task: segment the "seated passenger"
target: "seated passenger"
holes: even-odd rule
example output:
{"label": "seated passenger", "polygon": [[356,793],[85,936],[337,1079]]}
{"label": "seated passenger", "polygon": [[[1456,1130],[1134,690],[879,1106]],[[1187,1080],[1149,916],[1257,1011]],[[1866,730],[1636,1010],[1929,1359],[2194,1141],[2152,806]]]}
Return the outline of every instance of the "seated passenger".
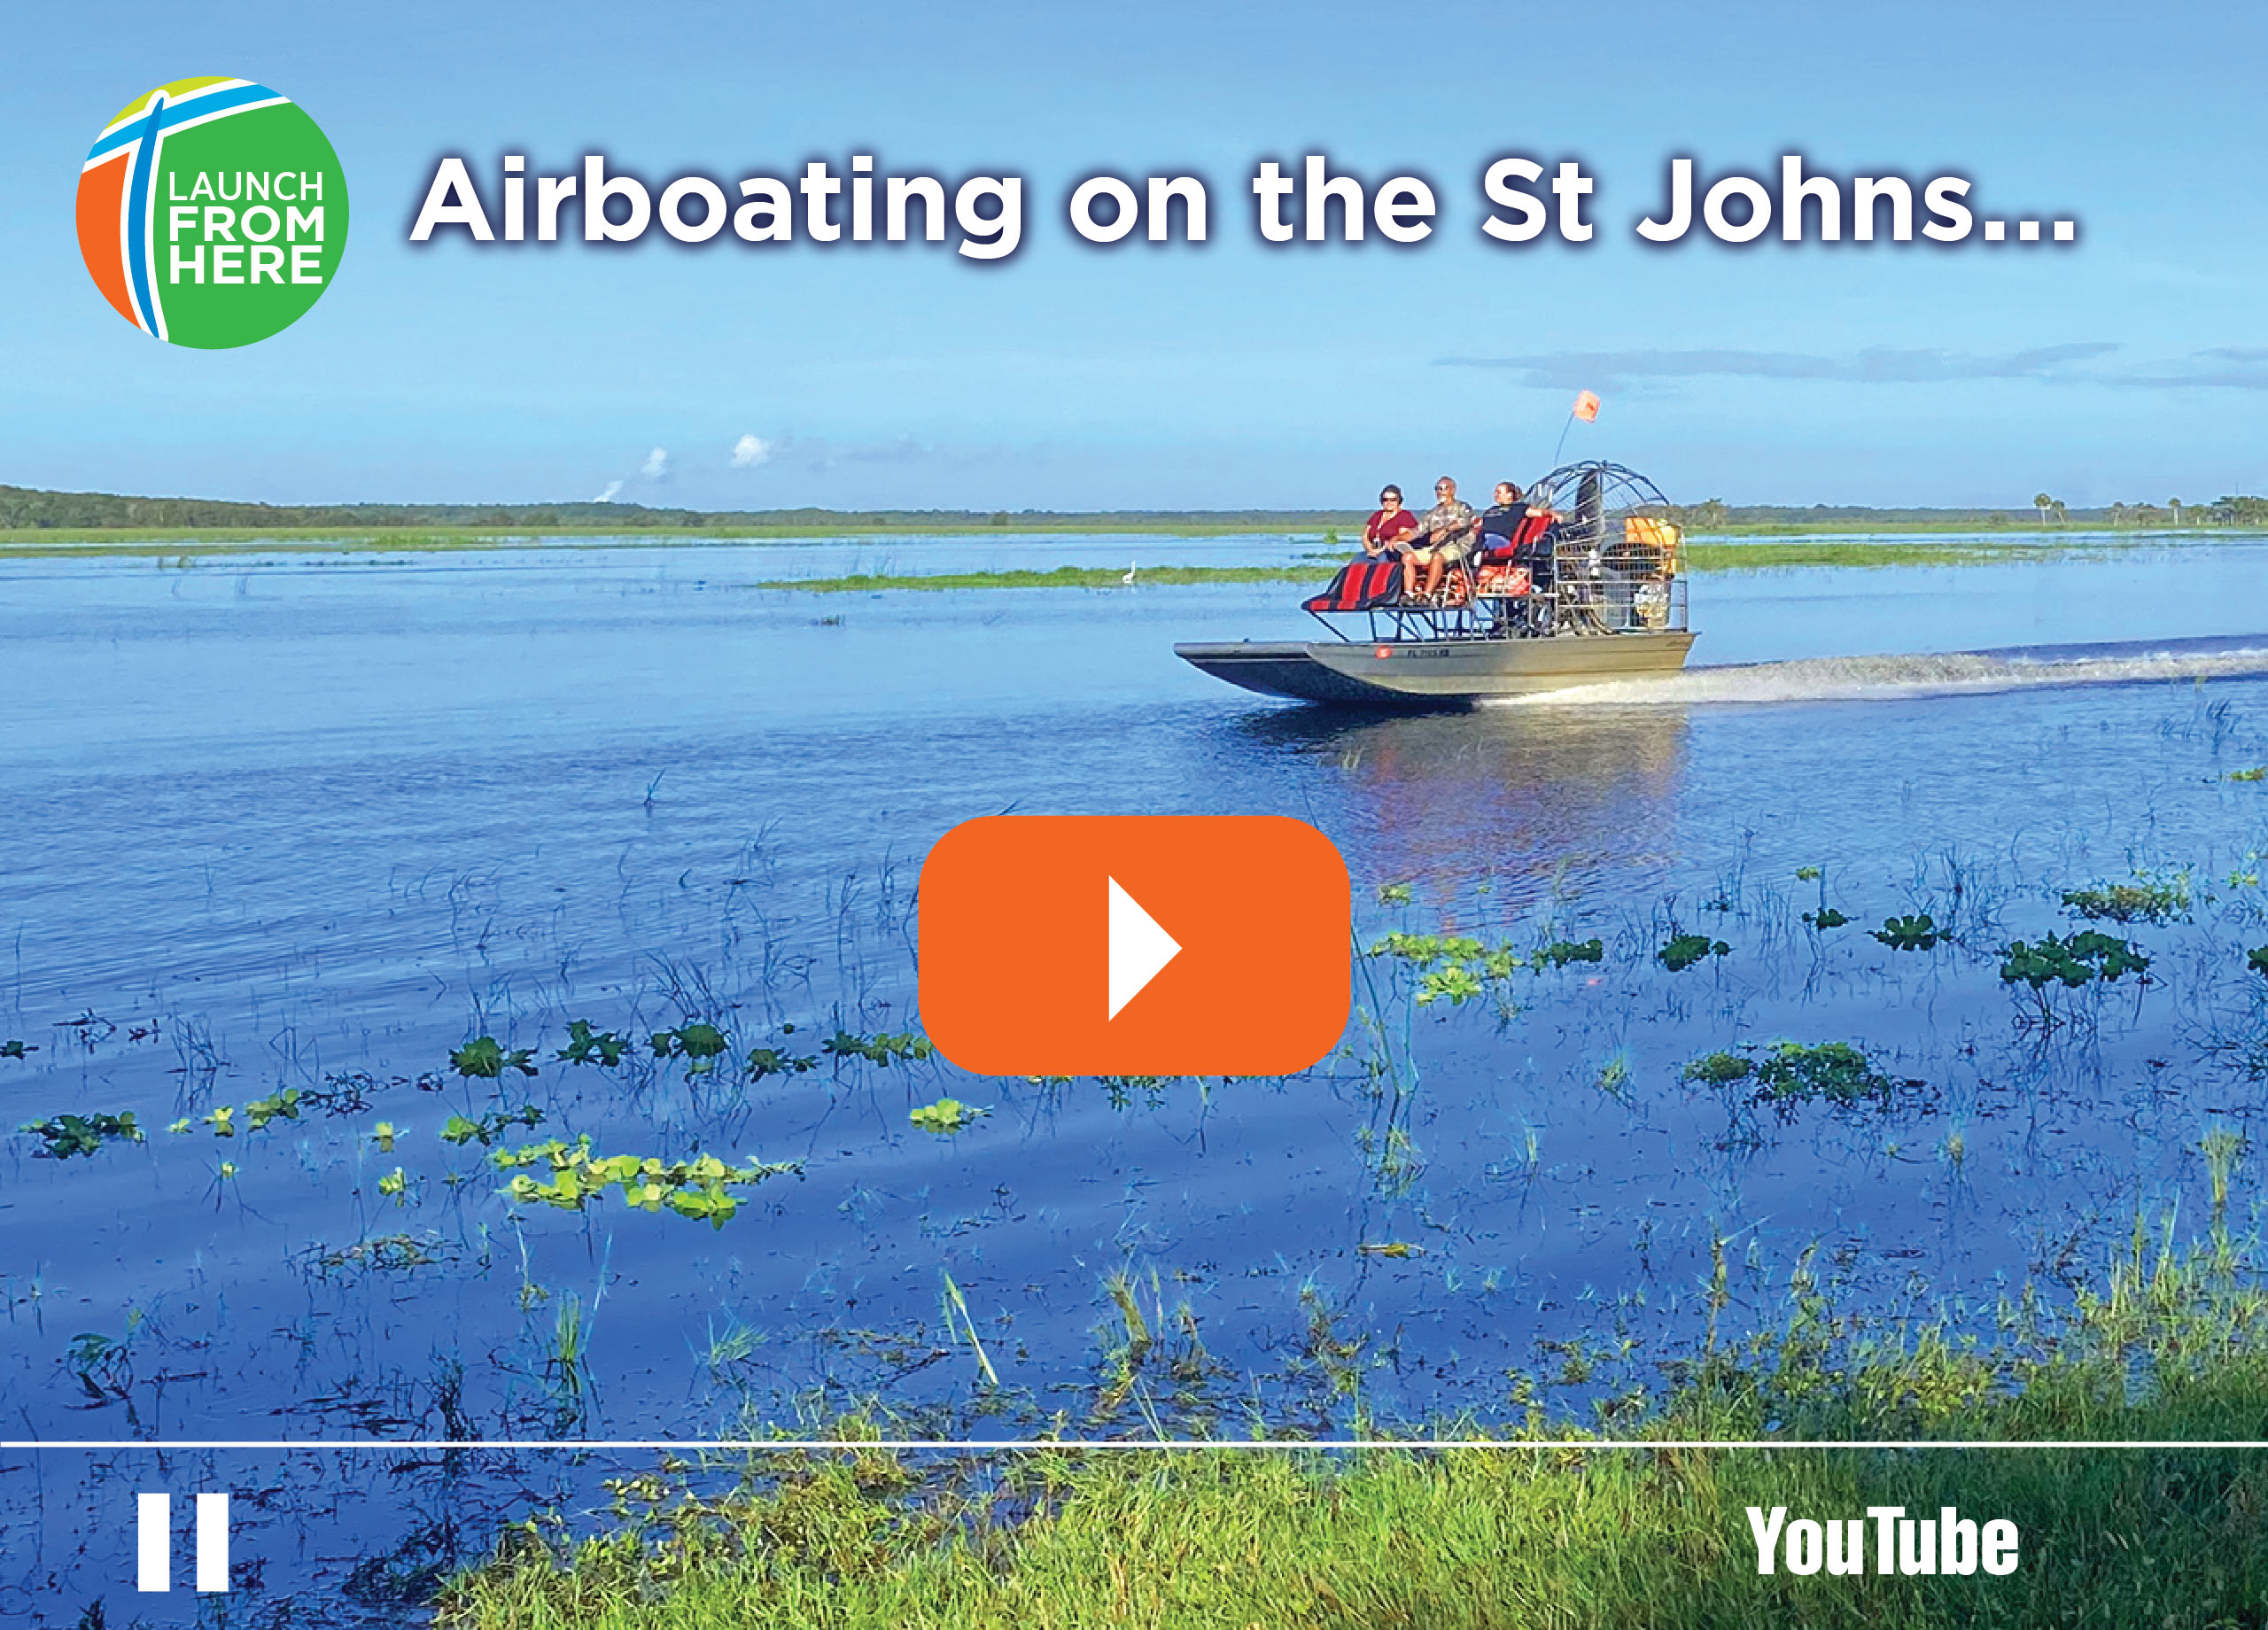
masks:
{"label": "seated passenger", "polygon": [[1418,518],[1404,508],[1402,490],[1390,484],[1380,492],[1380,508],[1368,518],[1362,540],[1364,555],[1373,559],[1389,557],[1400,554],[1418,527]]}
{"label": "seated passenger", "polygon": [[1495,485],[1493,503],[1481,516],[1482,548],[1486,551],[1507,547],[1528,511],[1519,487],[1511,481],[1501,481]]}
{"label": "seated passenger", "polygon": [[1404,597],[1431,596],[1439,591],[1448,567],[1469,560],[1479,528],[1479,519],[1472,507],[1457,499],[1456,480],[1445,475],[1436,482],[1437,503],[1418,525],[1418,544],[1403,555]]}

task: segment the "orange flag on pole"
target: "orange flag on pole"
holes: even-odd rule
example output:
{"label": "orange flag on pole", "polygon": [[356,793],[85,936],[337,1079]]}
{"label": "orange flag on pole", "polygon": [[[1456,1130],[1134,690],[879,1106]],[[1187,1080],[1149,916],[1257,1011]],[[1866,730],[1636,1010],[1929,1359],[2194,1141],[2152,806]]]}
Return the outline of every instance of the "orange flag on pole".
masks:
{"label": "orange flag on pole", "polygon": [[1573,417],[1589,423],[1596,423],[1601,405],[1599,395],[1585,389],[1578,393],[1572,410]]}

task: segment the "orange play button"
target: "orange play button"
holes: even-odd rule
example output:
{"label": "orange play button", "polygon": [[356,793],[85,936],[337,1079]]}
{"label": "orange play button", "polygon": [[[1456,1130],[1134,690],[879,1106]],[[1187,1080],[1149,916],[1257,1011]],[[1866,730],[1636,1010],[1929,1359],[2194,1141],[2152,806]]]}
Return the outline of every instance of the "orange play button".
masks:
{"label": "orange play button", "polygon": [[920,994],[925,1032],[948,1060],[971,1072],[998,1075],[1279,1075],[1303,1069],[1325,1056],[1342,1036],[1349,1005],[1350,905],[1348,871],[1331,841],[1308,824],[1281,817],[1008,817],[970,819],[944,834],[925,860],[919,889]]}

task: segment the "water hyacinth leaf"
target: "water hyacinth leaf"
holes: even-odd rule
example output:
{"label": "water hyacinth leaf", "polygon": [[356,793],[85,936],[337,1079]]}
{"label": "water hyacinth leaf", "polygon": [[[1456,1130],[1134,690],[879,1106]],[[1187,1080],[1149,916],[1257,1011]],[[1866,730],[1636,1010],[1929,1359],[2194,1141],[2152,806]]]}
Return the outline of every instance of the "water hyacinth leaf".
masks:
{"label": "water hyacinth leaf", "polygon": [[1945,937],[1931,916],[1923,912],[1887,918],[1882,928],[1871,932],[1871,936],[1893,950],[1926,951],[1934,949]]}
{"label": "water hyacinth leaf", "polygon": [[2158,925],[2188,914],[2191,901],[2186,875],[2179,875],[2164,882],[2145,878],[2131,883],[2109,884],[2062,893],[2062,906],[2089,920],[2110,920],[2124,924],[2142,920]]}
{"label": "water hyacinth leaf", "polygon": [[2037,992],[2053,982],[2076,989],[2095,981],[2112,982],[2128,973],[2143,974],[2151,959],[2132,943],[2094,930],[2085,930],[2065,938],[2048,934],[2033,945],[2019,940],[2004,948],[2000,976],[2004,982],[2026,984]]}
{"label": "water hyacinth leaf", "polygon": [[583,1065],[594,1064],[603,1068],[614,1068],[623,1061],[632,1044],[628,1036],[615,1031],[596,1031],[589,1021],[578,1019],[571,1023],[568,1044],[553,1054],[555,1061]]}
{"label": "water hyacinth leaf", "polygon": [[822,1044],[822,1052],[839,1061],[857,1058],[886,1068],[896,1062],[912,1060],[926,1060],[933,1056],[934,1049],[925,1037],[911,1032],[860,1036],[838,1028],[834,1036]]}
{"label": "water hyacinth leaf", "polygon": [[1738,1053],[1719,1050],[1689,1062],[1681,1072],[1683,1079],[1710,1085],[1723,1085],[1745,1079],[1754,1073],[1755,1065],[1750,1059]]}
{"label": "water hyacinth leaf", "polygon": [[451,1052],[450,1063],[461,1078],[498,1080],[508,1068],[532,1078],[539,1073],[531,1047],[507,1051],[493,1037],[484,1035]]}
{"label": "water hyacinth leaf", "polygon": [[255,1131],[264,1129],[270,1122],[278,1119],[295,1120],[299,1118],[301,1094],[298,1089],[291,1088],[268,1097],[249,1100],[244,1106],[249,1129]]}
{"label": "water hyacinth leaf", "polygon": [[759,1081],[773,1074],[804,1074],[817,1067],[818,1060],[814,1055],[793,1055],[780,1048],[758,1047],[751,1050],[748,1059],[748,1068],[752,1080]]}
{"label": "water hyacinth leaf", "polygon": [[80,1156],[91,1157],[111,1140],[136,1143],[145,1140],[131,1110],[119,1114],[99,1114],[85,1116],[66,1113],[47,1121],[24,1124],[21,1129],[42,1138],[44,1146],[35,1156],[59,1160]]}
{"label": "water hyacinth leaf", "polygon": [[1671,973],[1682,972],[1707,958],[1722,958],[1729,954],[1731,949],[1728,943],[1721,940],[1712,940],[1705,935],[1680,933],[1674,935],[1656,953],[1657,959]]}
{"label": "water hyacinth leaf", "polygon": [[681,1058],[696,1066],[708,1067],[728,1052],[731,1044],[722,1030],[704,1021],[695,1021],[672,1029],[656,1032],[649,1039],[649,1047],[655,1059]]}
{"label": "water hyacinth leaf", "polygon": [[[491,1153],[490,1160],[501,1171],[514,1171],[505,1192],[519,1203],[540,1202],[560,1209],[579,1211],[610,1187],[632,1207],[652,1212],[666,1208],[680,1215],[704,1219],[718,1229],[737,1211],[739,1201],[728,1190],[750,1187],[776,1176],[802,1173],[801,1162],[730,1164],[710,1153],[679,1161],[633,1155],[594,1156],[592,1139],[586,1133],[571,1145],[561,1139]],[[547,1167],[548,1182],[520,1168]]]}
{"label": "water hyacinth leaf", "polygon": [[445,1124],[440,1134],[443,1141],[459,1146],[477,1141],[485,1148],[493,1145],[507,1127],[522,1126],[532,1129],[544,1119],[542,1112],[532,1105],[524,1105],[515,1109],[472,1117],[454,1114]]}
{"label": "water hyacinth leaf", "polygon": [[1596,964],[1603,962],[1604,948],[1601,939],[1594,937],[1582,942],[1555,940],[1540,948],[1534,955],[1533,965],[1539,971],[1544,968],[1558,969],[1575,962]]}
{"label": "water hyacinth leaf", "polygon": [[987,1108],[973,1106],[950,1097],[911,1111],[909,1119],[915,1127],[939,1135],[955,1135],[991,1112]]}

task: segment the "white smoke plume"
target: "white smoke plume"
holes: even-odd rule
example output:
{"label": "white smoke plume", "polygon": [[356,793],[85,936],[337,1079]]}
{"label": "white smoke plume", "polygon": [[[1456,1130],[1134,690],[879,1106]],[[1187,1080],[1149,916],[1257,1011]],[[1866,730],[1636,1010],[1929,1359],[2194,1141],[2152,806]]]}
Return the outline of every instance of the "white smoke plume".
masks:
{"label": "white smoke plume", "polygon": [[613,501],[621,490],[624,484],[618,479],[609,482],[603,490],[597,494],[593,501],[602,503]]}
{"label": "white smoke plume", "polygon": [[656,446],[649,453],[640,471],[641,475],[649,479],[658,480],[667,476],[669,454],[665,449]]}

